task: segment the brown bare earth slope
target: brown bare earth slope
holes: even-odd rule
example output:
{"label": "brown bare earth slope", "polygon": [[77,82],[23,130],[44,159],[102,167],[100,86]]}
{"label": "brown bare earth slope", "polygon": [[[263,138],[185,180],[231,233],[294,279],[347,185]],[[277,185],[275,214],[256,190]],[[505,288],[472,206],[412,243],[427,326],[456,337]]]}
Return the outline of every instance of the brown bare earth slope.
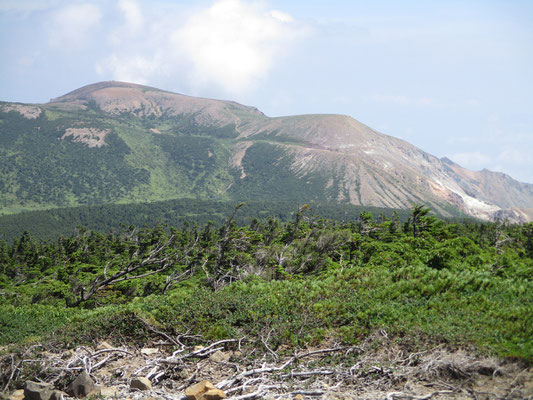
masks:
{"label": "brown bare earth slope", "polygon": [[334,174],[341,175],[338,200],[342,200],[343,192],[347,189],[350,203],[392,207],[405,207],[414,202],[426,202],[443,212],[442,205],[447,203],[457,207],[466,214],[485,219],[504,218],[521,221],[531,220],[531,214],[527,210],[533,203],[533,185],[518,182],[505,174],[486,170],[477,172],[468,170],[446,159],[442,160],[425,152],[402,140],[382,134],[347,116],[339,115],[306,115],[292,117],[274,118],[249,124],[243,128],[240,135],[250,138],[258,133],[268,132],[277,137],[286,136],[308,144],[301,146],[294,146],[289,150],[297,154],[294,171],[300,173],[308,170],[325,169]]}
{"label": "brown bare earth slope", "polygon": [[73,103],[84,104],[88,101],[94,101],[102,110],[111,114],[132,113],[140,117],[160,117],[165,114],[170,116],[187,115],[194,115],[194,121],[200,125],[209,126],[223,126],[231,124],[241,124],[241,117],[258,116],[264,115],[253,107],[244,106],[234,102],[193,97],[164,91],[141,85],[119,82],[102,82],[83,87],[58,98],[52,99],[50,103]]}
{"label": "brown bare earth slope", "polygon": [[[210,147],[205,149],[211,163],[215,158],[226,172],[217,171],[209,181],[218,197],[237,200],[242,194],[275,199],[275,194],[261,182],[279,179],[290,179],[289,187],[296,185],[303,195],[295,200],[305,202],[319,199],[326,202],[397,208],[408,208],[414,203],[424,203],[443,215],[452,215],[458,211],[482,219],[509,219],[520,223],[533,220],[533,185],[519,182],[504,174],[487,171],[470,171],[446,159],[440,159],[404,141],[378,132],[346,115],[305,115],[269,118],[255,108],[233,102],[193,97],[135,84],[110,81],[86,86],[39,106],[44,109],[77,110],[84,112],[96,107],[110,118],[130,117],[146,128],[146,135],[171,136],[196,129],[192,137],[207,136],[218,140],[220,151]],[[160,187],[169,187],[179,179],[171,180],[172,174],[187,174],[187,167],[181,155],[179,167],[164,165],[156,180],[153,171],[150,177]],[[73,129],[94,129],[86,132],[104,132],[89,126],[70,126],[60,133],[66,138],[78,138],[72,132],[81,132]],[[256,165],[264,149],[270,150],[269,173]],[[23,112],[20,105],[15,107],[9,103],[3,103],[4,110]],[[97,138],[101,151],[105,151],[108,136]],[[199,195],[201,183],[196,179],[191,190],[193,195]],[[136,167],[150,169],[142,164],[142,157],[135,157]],[[143,193],[141,189],[131,187],[125,191]],[[138,154],[147,154],[151,149],[144,149]],[[185,190],[192,181],[180,185]],[[125,202],[127,198],[119,198],[115,200]],[[192,159],[191,166],[198,168]],[[173,148],[164,148],[168,153]],[[306,191],[306,185],[313,188]]]}

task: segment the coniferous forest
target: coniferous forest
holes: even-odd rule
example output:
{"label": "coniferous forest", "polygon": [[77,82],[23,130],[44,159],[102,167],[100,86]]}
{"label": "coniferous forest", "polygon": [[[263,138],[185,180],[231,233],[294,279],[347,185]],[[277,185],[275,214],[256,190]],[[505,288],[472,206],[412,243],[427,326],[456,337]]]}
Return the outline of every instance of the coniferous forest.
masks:
{"label": "coniferous forest", "polygon": [[533,223],[519,225],[470,221],[454,222],[439,220],[423,205],[414,205],[406,218],[361,212],[356,218],[340,221],[314,215],[308,205],[301,206],[285,222],[276,217],[253,219],[243,224],[236,222],[245,205],[239,204],[229,211],[221,223],[187,223],[174,227],[162,224],[151,227],[128,226],[105,232],[80,228],[74,234],[43,240],[25,232],[12,241],[0,241],[0,345],[51,341],[73,344],[91,342],[107,338],[143,343],[147,320],[161,332],[187,332],[212,340],[246,336],[252,341],[267,337],[269,348],[316,345],[331,337],[347,344],[357,344],[377,330],[384,330],[390,336],[415,346],[443,344],[452,348],[467,348],[479,353],[532,362],[533,358]]}

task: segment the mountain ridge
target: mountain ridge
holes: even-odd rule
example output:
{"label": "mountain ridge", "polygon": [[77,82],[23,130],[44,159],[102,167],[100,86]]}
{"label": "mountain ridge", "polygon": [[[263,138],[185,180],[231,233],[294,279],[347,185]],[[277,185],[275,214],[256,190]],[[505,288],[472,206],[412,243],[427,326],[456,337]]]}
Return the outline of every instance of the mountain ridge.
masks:
{"label": "mountain ridge", "polygon": [[[519,222],[531,221],[533,217],[533,185],[519,182],[505,174],[488,171],[470,171],[447,159],[440,159],[400,139],[381,133],[346,115],[326,114],[268,117],[256,108],[229,101],[194,97],[136,84],[108,81],[84,86],[43,104],[0,103],[1,154],[15,162],[15,171],[0,181],[0,201],[12,209],[30,207],[45,203],[55,206],[118,202],[161,200],[195,195],[199,197],[244,200],[258,197],[303,202],[315,201],[383,207],[406,208],[413,203],[425,203],[442,215],[452,215],[454,210],[483,219],[506,218]],[[53,171],[40,173],[49,183],[48,188],[41,184],[38,173],[29,171],[22,160],[30,161],[33,157],[27,151],[41,152],[34,142],[40,140],[41,146],[58,154],[48,164],[56,165],[67,175],[70,185],[59,183]],[[81,168],[73,167],[69,157],[74,153],[78,154],[79,162],[95,168],[94,162],[104,162],[97,176]],[[35,183],[38,188],[21,190],[23,178]],[[53,190],[60,186],[55,200],[44,191]],[[6,162],[0,170],[9,171]],[[105,159],[115,154],[118,160]],[[91,194],[93,185],[97,192]]]}

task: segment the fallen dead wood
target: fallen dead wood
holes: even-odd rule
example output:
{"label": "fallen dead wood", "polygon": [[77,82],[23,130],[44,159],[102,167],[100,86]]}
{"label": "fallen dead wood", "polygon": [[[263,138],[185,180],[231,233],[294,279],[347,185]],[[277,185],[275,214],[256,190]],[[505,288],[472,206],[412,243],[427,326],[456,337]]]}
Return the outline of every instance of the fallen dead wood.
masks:
{"label": "fallen dead wood", "polygon": [[138,376],[148,370],[150,370],[145,374],[147,378],[151,379],[155,382],[159,382],[168,372],[168,368],[176,366],[182,369],[185,367],[185,360],[192,358],[205,358],[216,352],[225,349],[224,345],[231,343],[237,343],[240,350],[241,346],[241,342],[246,339],[244,337],[240,339],[229,339],[221,340],[191,352],[185,353],[185,347],[181,347],[177,350],[173,352],[171,356],[163,358],[150,359],[147,364],[138,369],[134,372],[134,376]]}
{"label": "fallen dead wood", "polygon": [[[59,353],[28,351],[21,356],[12,355],[1,358],[2,387],[7,388],[24,370],[39,371],[33,378],[52,384],[67,382],[84,370],[90,373],[98,384],[121,385],[123,397],[128,397],[128,384],[133,377],[140,376],[148,378],[154,386],[154,392],[162,399],[173,399],[179,392],[197,382],[207,379],[226,393],[228,400],[241,400],[267,398],[282,399],[300,394],[307,398],[327,398],[330,394],[349,393],[348,398],[359,398],[362,393],[380,393],[376,398],[391,400],[427,400],[460,396],[476,399],[484,397],[503,398],[511,393],[518,399],[522,394],[524,377],[529,370],[517,367],[514,374],[508,373],[503,366],[492,359],[476,358],[461,352],[447,353],[442,347],[411,353],[388,343],[368,344],[358,347],[331,346],[327,348],[307,350],[283,356],[281,352],[255,342],[258,346],[244,338],[217,341],[200,348],[191,346],[199,340],[178,340],[172,351],[167,348],[151,353],[123,348],[95,349],[85,346]],[[485,387],[473,387],[472,382],[480,373],[491,379],[508,377],[507,390],[504,395]],[[268,334],[262,339],[268,344]],[[405,384],[412,381],[424,384]]]}
{"label": "fallen dead wood", "polygon": [[[296,355],[290,358],[280,365],[268,365],[265,363],[259,368],[246,369],[215,385],[219,389],[227,391],[229,393],[236,391],[244,391],[246,387],[251,387],[260,382],[263,388],[267,386],[277,387],[274,385],[267,385],[273,381],[277,381],[289,378],[314,376],[323,375],[332,375],[336,373],[335,371],[324,370],[318,371],[296,371],[292,370],[288,373],[275,375],[274,373],[285,370],[296,361],[307,357],[323,355],[328,353],[346,351],[347,347],[337,347],[335,348],[323,349]],[[259,397],[259,389],[251,393]],[[343,376],[349,376],[349,373],[344,373]],[[258,378],[251,378],[258,375],[262,376]],[[236,397],[239,398],[253,398],[251,397]],[[269,376],[273,374],[276,376]],[[278,383],[278,389],[280,388]]]}
{"label": "fallen dead wood", "polygon": [[442,391],[437,391],[421,396],[414,395],[400,392],[392,392],[387,394],[386,398],[387,400],[402,399],[423,400],[427,400],[437,395],[444,394],[452,394],[455,392],[451,390],[440,390]]}

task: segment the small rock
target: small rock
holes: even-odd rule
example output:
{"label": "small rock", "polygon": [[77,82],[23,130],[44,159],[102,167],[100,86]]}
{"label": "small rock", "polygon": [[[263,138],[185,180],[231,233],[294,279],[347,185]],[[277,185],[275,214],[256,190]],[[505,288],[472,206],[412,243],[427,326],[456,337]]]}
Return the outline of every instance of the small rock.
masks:
{"label": "small rock", "polygon": [[199,351],[205,348],[203,347],[205,346],[198,345],[196,346],[194,346],[193,352]]}
{"label": "small rock", "polygon": [[227,396],[226,395],[222,390],[216,389],[211,389],[206,392],[205,392],[201,398],[203,400],[218,400],[223,399]]}
{"label": "small rock", "polygon": [[22,389],[18,389],[20,390],[16,390],[7,397],[7,400],[23,400],[24,398],[24,390]]}
{"label": "small rock", "polygon": [[95,389],[95,385],[92,379],[85,369],[68,387],[67,390],[68,394],[78,398],[86,397],[90,393]]}
{"label": "small rock", "polygon": [[185,391],[185,393],[187,400],[217,400],[225,398],[226,394],[222,391],[216,388],[210,381],[204,380],[192,386],[188,387]]}
{"label": "small rock", "polygon": [[24,391],[24,400],[49,400],[52,394],[52,389],[51,385],[44,383],[30,381],[26,381]]}
{"label": "small rock", "polygon": [[230,359],[231,355],[230,353],[225,353],[219,350],[210,355],[209,359],[212,361],[217,362],[226,362]]}
{"label": "small rock", "polygon": [[237,350],[232,352],[232,357],[237,358],[243,357],[241,356],[244,354],[240,351]]}
{"label": "small rock", "polygon": [[304,400],[304,399],[303,395],[299,394],[297,394],[294,398],[294,400]]}
{"label": "small rock", "polygon": [[149,379],[145,377],[137,377],[132,379],[130,384],[130,388],[133,388],[138,389],[142,391],[146,390],[150,390],[152,389],[152,385]]}
{"label": "small rock", "polygon": [[51,395],[50,400],[64,400],[65,396],[69,396],[67,394],[59,390],[54,390]]}
{"label": "small rock", "polygon": [[187,388],[186,387],[185,393],[187,400],[199,400],[203,394],[207,391],[211,389],[215,389],[214,385],[210,382],[206,380],[205,380],[198,383]]}
{"label": "small rock", "polygon": [[150,355],[155,354],[159,352],[159,349],[157,348],[142,348],[140,352],[145,355]]}

